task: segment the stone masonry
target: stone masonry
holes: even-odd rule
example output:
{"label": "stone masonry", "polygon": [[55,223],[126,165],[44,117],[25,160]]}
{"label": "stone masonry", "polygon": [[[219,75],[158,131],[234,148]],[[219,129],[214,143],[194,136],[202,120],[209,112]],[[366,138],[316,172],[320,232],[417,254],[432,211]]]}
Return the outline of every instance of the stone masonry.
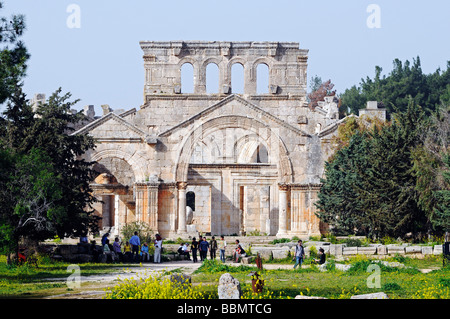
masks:
{"label": "stone masonry", "polygon": [[[103,115],[96,118],[91,105],[84,109],[92,120],[73,134],[89,133],[97,139],[97,147],[85,154],[86,159],[97,162],[95,168],[99,175],[92,183],[95,195],[104,201],[94,208],[102,218],[102,228],[113,227],[116,234],[124,224],[137,220],[149,223],[151,228],[166,237],[183,236],[200,232],[215,235],[241,235],[255,232],[282,237],[318,235],[325,227],[315,215],[315,203],[324,171],[324,163],[331,154],[330,141],[343,119],[338,118],[337,105],[333,97],[328,97],[313,110],[309,109],[306,98],[308,50],[300,49],[298,43],[284,42],[215,42],[193,41],[150,42],[146,41],[140,43],[142,49],[145,75],[142,106],[128,110],[113,110],[107,105],[102,105]],[[206,68],[211,63],[217,64],[219,72],[219,92],[214,94],[206,93]],[[194,93],[182,93],[181,68],[186,63],[192,64],[194,72]],[[269,70],[269,88],[266,94],[256,94],[257,70],[258,64],[266,64]],[[233,94],[231,67],[237,63],[244,67],[244,94]],[[368,113],[385,114],[371,103]],[[187,204],[193,209],[192,221],[186,219]]]}

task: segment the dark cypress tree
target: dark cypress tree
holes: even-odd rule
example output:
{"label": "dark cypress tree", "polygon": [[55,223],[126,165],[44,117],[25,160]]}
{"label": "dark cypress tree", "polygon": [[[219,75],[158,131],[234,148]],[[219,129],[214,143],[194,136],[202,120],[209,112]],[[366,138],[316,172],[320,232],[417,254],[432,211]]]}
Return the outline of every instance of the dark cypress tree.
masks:
{"label": "dark cypress tree", "polygon": [[331,161],[325,163],[325,179],[321,180],[323,186],[318,195],[318,200],[316,204],[318,211],[316,214],[321,220],[329,224],[333,228],[333,232],[337,234],[361,234],[365,232],[364,217],[364,212],[357,201],[359,195],[358,186],[361,182],[357,173],[359,167],[365,167],[367,159],[367,139],[366,134],[357,131],[351,138],[348,145],[337,152]]}

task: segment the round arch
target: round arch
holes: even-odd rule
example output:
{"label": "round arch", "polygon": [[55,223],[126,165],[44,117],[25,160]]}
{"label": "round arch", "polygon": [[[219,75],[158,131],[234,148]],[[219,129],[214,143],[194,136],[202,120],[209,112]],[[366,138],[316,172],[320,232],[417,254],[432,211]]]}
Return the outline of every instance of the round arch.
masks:
{"label": "round arch", "polygon": [[184,142],[179,152],[174,170],[174,174],[176,182],[187,182],[188,176],[188,169],[190,160],[194,147],[201,139],[217,130],[232,128],[242,128],[252,132],[261,138],[271,156],[278,154],[277,169],[278,167],[278,179],[280,183],[292,183],[293,172],[287,149],[280,136],[275,133],[271,128],[257,120],[242,116],[232,115],[234,116],[223,116],[212,119],[192,130]]}
{"label": "round arch", "polygon": [[252,62],[251,66],[250,75],[251,80],[256,80],[257,76],[257,69],[260,64],[263,64],[267,66],[269,71],[269,80],[270,78],[270,73],[272,69],[273,65],[272,60],[266,57],[261,57]]}
{"label": "round arch", "polygon": [[105,158],[116,158],[121,159],[128,163],[131,167],[135,176],[136,181],[144,181],[145,177],[146,169],[141,163],[145,163],[146,161],[144,158],[136,154],[132,155],[128,153],[118,150],[101,150],[103,151],[95,152],[91,157],[91,161],[97,162]]}

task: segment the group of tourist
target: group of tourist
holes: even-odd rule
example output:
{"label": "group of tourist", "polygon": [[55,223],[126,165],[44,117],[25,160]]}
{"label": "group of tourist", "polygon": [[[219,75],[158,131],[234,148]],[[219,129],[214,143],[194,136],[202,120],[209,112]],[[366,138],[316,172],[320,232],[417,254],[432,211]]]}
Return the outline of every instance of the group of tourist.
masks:
{"label": "group of tourist", "polygon": [[[110,234],[106,232],[102,237],[101,241],[103,249],[103,253],[113,261],[137,262],[144,261],[150,261],[149,246],[147,242],[141,243],[137,230],[132,237],[127,241],[125,243],[122,252],[122,244],[117,236],[113,242],[112,246],[108,238]],[[153,242],[154,248],[154,263],[161,263],[162,243],[162,237],[157,233]]]}
{"label": "group of tourist", "polygon": [[189,252],[193,253],[192,254],[193,260],[194,263],[198,261],[197,252],[199,253],[201,261],[206,260],[207,258],[208,251],[210,252],[210,256],[211,260],[216,259],[216,252],[218,248],[220,251],[220,257],[223,262],[225,261],[225,254],[226,242],[223,235],[220,238],[218,242],[213,235],[209,243],[205,237],[200,236],[199,240],[198,242],[194,236],[190,245],[190,251],[188,243],[182,244],[183,249],[181,251],[179,247],[179,253],[182,255],[187,255],[189,260],[190,258]]}
{"label": "group of tourist", "polygon": [[[225,262],[225,250],[227,246],[224,236],[221,236],[219,240],[215,240],[215,236],[212,236],[210,242],[207,241],[206,237],[200,236],[198,242],[194,236],[190,245],[190,251],[188,243],[181,243],[178,249],[178,253],[181,255],[186,255],[190,261],[190,253],[192,253],[192,259],[194,263],[198,261],[197,253],[199,254],[201,262],[207,259],[208,251],[209,251],[211,261],[216,259],[216,252],[218,249],[220,253],[219,257],[222,262]],[[233,253],[233,261],[238,262],[240,257],[245,256],[245,251],[240,244],[238,239],[236,242],[236,246]]]}
{"label": "group of tourist", "polygon": [[[125,244],[123,251],[118,237],[116,237],[113,244],[111,245],[108,238],[110,233],[103,234],[102,241],[103,253],[113,261],[125,261],[129,262],[150,261],[149,245],[145,241],[142,245],[137,231],[133,236]],[[190,245],[186,242],[181,244],[178,250],[179,255],[185,255],[191,261],[190,253],[192,253],[193,263],[198,262],[197,252],[199,255],[201,261],[207,260],[208,250],[212,261],[216,259],[216,251],[220,250],[220,260],[225,263],[225,251],[227,244],[223,235],[217,241],[214,235],[208,243],[206,237],[200,236],[198,242],[194,236]],[[305,250],[302,243],[302,240],[298,240],[295,250],[293,260],[295,260],[294,269],[298,266],[301,268],[305,255]],[[153,242],[154,248],[154,263],[160,263],[162,250],[162,237],[157,233]],[[233,251],[233,260],[236,264],[241,257],[246,256],[246,253],[238,240],[235,240],[236,245]],[[312,263],[319,264],[324,264],[326,257],[323,248],[319,248],[319,259],[312,260]]]}

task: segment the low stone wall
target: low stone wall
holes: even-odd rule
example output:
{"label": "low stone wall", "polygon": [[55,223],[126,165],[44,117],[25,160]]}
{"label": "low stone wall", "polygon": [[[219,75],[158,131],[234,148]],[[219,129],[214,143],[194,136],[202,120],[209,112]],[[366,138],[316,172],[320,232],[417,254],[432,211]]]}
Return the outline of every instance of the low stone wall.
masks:
{"label": "low stone wall", "polygon": [[[311,247],[315,247],[316,252],[320,247],[324,249],[325,253],[337,257],[346,257],[358,255],[377,256],[392,256],[397,254],[417,257],[421,257],[429,255],[439,255],[443,253],[442,245],[424,246],[404,244],[396,245],[389,245],[373,244],[367,247],[348,247],[344,244],[331,244],[327,242],[308,242],[304,244],[306,257],[310,256]],[[295,254],[295,243],[288,243],[286,244],[279,244],[272,246],[252,246],[251,251],[253,255],[260,254],[262,259],[282,259]]]}

